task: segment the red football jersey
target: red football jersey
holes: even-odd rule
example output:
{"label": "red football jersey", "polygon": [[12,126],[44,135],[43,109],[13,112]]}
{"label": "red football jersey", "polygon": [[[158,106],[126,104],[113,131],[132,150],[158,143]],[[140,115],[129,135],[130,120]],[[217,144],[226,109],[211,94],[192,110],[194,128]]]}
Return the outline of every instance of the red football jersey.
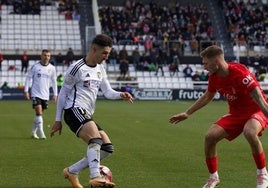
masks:
{"label": "red football jersey", "polygon": [[[209,77],[208,87],[208,91],[213,92],[217,92],[221,94],[228,102],[229,106],[229,113],[233,114],[237,114],[241,115],[246,114],[248,115],[260,110],[258,106],[252,99],[250,96],[250,92],[255,88],[260,86],[259,82],[258,82],[253,74],[243,65],[238,63],[230,62],[228,65],[229,73],[227,77],[221,77],[216,74],[211,74]],[[265,99],[266,97],[262,89],[261,90]]]}

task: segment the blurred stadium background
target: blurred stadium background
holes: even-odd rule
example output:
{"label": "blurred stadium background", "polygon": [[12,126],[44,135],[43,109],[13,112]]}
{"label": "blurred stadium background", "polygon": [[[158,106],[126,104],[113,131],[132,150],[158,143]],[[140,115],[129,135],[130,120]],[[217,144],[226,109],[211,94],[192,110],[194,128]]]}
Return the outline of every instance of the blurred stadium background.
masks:
{"label": "blurred stadium background", "polygon": [[[30,60],[29,67],[38,60],[42,49],[49,49],[52,53],[52,60],[59,74],[63,74],[68,67],[65,63],[67,51],[71,48],[74,54],[74,61],[85,56],[93,37],[100,32],[110,35],[114,41],[114,48],[117,53],[116,64],[112,64],[109,59],[106,63],[109,78],[113,88],[126,90],[126,86],[134,90],[141,89],[187,89],[191,90],[202,89],[206,85],[206,81],[196,77],[195,73],[202,74],[202,63],[198,53],[206,47],[212,44],[220,45],[224,50],[227,60],[237,61],[246,65],[256,74],[264,88],[268,89],[267,67],[268,63],[268,7],[267,0],[179,0],[157,1],[145,0],[141,1],[119,0],[115,1],[95,0],[2,0],[0,6],[0,52],[3,56],[2,69],[0,73],[0,84],[7,82],[10,88],[23,87],[25,73],[21,72],[21,57],[24,51],[28,54]],[[120,73],[120,63],[125,56],[128,62],[128,73],[124,78]],[[160,69],[155,75],[157,66],[156,54],[160,55],[163,66],[163,76]],[[192,69],[191,76],[186,76],[183,70],[188,65]],[[169,67],[174,64],[178,66],[178,71],[173,74]],[[62,63],[57,63],[56,58],[60,52],[64,59]],[[140,55],[138,62],[134,53],[136,49]]]}

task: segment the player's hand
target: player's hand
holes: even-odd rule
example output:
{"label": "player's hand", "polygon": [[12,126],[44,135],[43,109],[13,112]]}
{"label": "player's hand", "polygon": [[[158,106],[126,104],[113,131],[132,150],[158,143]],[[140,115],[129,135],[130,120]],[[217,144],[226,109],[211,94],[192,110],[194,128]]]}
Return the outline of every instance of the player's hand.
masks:
{"label": "player's hand", "polygon": [[131,94],[127,92],[121,92],[120,97],[121,95],[121,99],[122,98],[129,101],[131,103],[133,103],[133,99],[134,100]]}
{"label": "player's hand", "polygon": [[57,101],[57,96],[53,96],[52,100],[55,104]]}
{"label": "player's hand", "polygon": [[29,92],[26,92],[25,91],[24,96],[26,100],[30,100],[30,97]]}
{"label": "player's hand", "polygon": [[188,118],[190,116],[186,113],[182,113],[174,115],[169,119],[170,124],[171,123],[175,123],[174,124],[180,123],[179,122],[184,120]]}
{"label": "player's hand", "polygon": [[58,131],[59,131],[59,135],[61,135],[62,127],[62,123],[60,121],[56,121],[52,127],[50,133],[51,138],[53,135],[54,137],[54,133]]}

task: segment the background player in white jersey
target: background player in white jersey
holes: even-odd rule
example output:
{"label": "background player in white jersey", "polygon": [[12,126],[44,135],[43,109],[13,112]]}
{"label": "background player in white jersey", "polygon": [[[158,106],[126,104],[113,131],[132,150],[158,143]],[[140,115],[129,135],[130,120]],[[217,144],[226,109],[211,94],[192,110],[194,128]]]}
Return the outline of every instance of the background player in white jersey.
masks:
{"label": "background player in white jersey", "polygon": [[110,182],[101,177],[99,168],[100,164],[100,160],[113,150],[111,143],[107,135],[95,122],[92,118],[94,113],[98,90],[101,89],[105,97],[109,99],[118,99],[123,98],[133,103],[133,99],[130,93],[126,92],[118,92],[112,89],[108,81],[105,69],[102,63],[103,61],[108,59],[112,46],[112,40],[108,35],[100,34],[93,39],[91,47],[86,57],[70,65],[65,75],[64,82],[59,94],[57,105],[56,120],[51,130],[51,136],[53,136],[55,132],[59,131],[61,134],[62,126],[61,120],[63,111],[64,111],[64,119],[66,123],[73,132],[85,142],[88,144],[86,156],[79,161],[65,169],[63,171],[64,176],[70,181],[73,187],[79,188],[83,188],[78,179],[78,173],[89,166],[90,174],[90,179],[89,184],[93,187],[100,187],[104,186],[113,187],[116,185],[112,182]]}
{"label": "background player in white jersey", "polygon": [[57,99],[57,81],[56,70],[53,65],[49,63],[51,55],[49,50],[44,49],[41,54],[41,58],[40,62],[35,63],[31,68],[26,77],[25,84],[24,94],[26,99],[28,100],[30,99],[29,88],[31,88],[31,94],[32,104],[35,111],[35,116],[33,125],[32,130],[32,138],[39,139],[39,138],[44,139],[46,138],[45,134],[43,130],[43,119],[42,115],[44,110],[48,108],[48,101],[50,97],[50,83],[52,87],[54,95],[53,100],[55,103]]}

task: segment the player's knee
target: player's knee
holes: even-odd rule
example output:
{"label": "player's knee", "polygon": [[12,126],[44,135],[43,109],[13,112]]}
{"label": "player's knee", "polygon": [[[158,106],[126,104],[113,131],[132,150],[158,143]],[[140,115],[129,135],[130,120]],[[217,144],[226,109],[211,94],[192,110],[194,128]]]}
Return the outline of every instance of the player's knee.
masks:
{"label": "player's knee", "polygon": [[247,140],[252,140],[256,138],[256,132],[258,131],[253,131],[248,129],[244,129],[243,132],[244,135]]}
{"label": "player's knee", "polygon": [[212,144],[216,143],[218,139],[215,134],[209,133],[208,132],[205,136],[205,143],[208,144]]}
{"label": "player's knee", "polygon": [[94,144],[95,143],[101,145],[102,145],[102,139],[100,138],[93,138],[89,140],[88,145],[90,144]]}
{"label": "player's knee", "polygon": [[101,150],[102,150],[109,153],[113,153],[114,149],[114,147],[112,143],[106,143],[101,145]]}

